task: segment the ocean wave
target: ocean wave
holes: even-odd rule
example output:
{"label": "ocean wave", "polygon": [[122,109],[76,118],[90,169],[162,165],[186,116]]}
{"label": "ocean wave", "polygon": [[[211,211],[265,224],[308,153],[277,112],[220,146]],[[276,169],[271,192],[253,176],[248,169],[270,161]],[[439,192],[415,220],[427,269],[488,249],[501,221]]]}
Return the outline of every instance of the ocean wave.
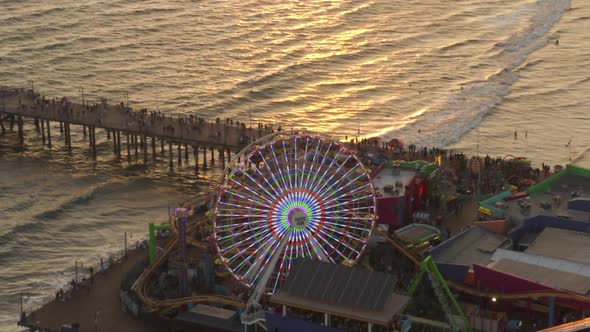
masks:
{"label": "ocean wave", "polygon": [[53,42],[55,43],[50,43],[42,46],[40,49],[43,50],[54,50],[60,48],[64,48],[64,47],[69,45],[69,43],[59,42]]}
{"label": "ocean wave", "polygon": [[586,167],[590,167],[590,146],[588,146],[572,159],[571,163],[580,165],[581,166]]}
{"label": "ocean wave", "polygon": [[439,46],[439,51],[448,51],[453,50],[462,46],[463,46],[479,42],[479,39],[467,39],[462,41],[454,42],[453,43],[440,47]]}
{"label": "ocean wave", "polygon": [[[22,223],[20,223],[9,229],[5,233],[0,235],[0,243],[6,243],[11,239],[19,239],[19,241],[26,241],[29,235],[43,233],[54,227],[53,221],[60,217],[61,214],[69,210],[71,210],[81,205],[89,204],[99,193],[104,194],[118,191],[121,184],[126,184],[126,182],[119,180],[111,180],[92,187],[88,190],[75,193],[65,200],[52,207],[48,208],[44,211],[36,214],[31,218]],[[31,205],[26,206],[22,203],[12,208],[27,208]],[[137,181],[140,187],[142,181]]]}
{"label": "ocean wave", "polygon": [[1,210],[0,209],[0,213],[8,213],[15,212],[15,213],[28,209],[32,205],[35,200],[34,198],[30,198],[26,200],[13,205],[13,206],[8,207]]}
{"label": "ocean wave", "polygon": [[548,44],[546,35],[552,27],[570,7],[570,0],[541,0],[536,3],[535,13],[530,21],[528,28],[515,33],[503,41],[495,44],[493,54],[487,62],[501,65],[500,69],[494,74],[481,81],[473,81],[463,85],[460,91],[456,91],[437,103],[431,106],[420,119],[407,121],[403,126],[393,126],[389,129],[382,130],[377,135],[385,139],[400,138],[423,145],[443,147],[455,142],[466,133],[478,126],[487,114],[503,101],[504,97],[510,93],[512,84],[518,79],[521,66],[532,53]]}
{"label": "ocean wave", "polygon": [[590,20],[590,16],[580,16],[582,17],[578,17],[573,20],[575,21],[583,21]]}
{"label": "ocean wave", "polygon": [[54,219],[60,215],[63,211],[69,210],[79,205],[87,204],[94,199],[97,194],[112,191],[116,185],[122,182],[119,180],[112,180],[92,187],[85,191],[81,191],[73,194],[70,198],[60,203],[56,206],[33,216],[33,219],[42,220],[49,220]]}
{"label": "ocean wave", "polygon": [[49,15],[61,12],[62,12],[66,9],[63,7],[54,7],[52,8],[44,8],[46,9],[41,8],[39,11],[31,13],[30,16],[36,17],[40,17],[45,15]]}
{"label": "ocean wave", "polygon": [[581,84],[588,82],[590,82],[590,77],[586,77],[586,78],[581,79],[573,83],[572,85],[576,85]]}
{"label": "ocean wave", "polygon": [[16,34],[4,37],[5,38],[0,39],[0,43],[11,42],[23,41],[30,40],[33,35],[32,33],[23,32],[19,32],[19,34]]}

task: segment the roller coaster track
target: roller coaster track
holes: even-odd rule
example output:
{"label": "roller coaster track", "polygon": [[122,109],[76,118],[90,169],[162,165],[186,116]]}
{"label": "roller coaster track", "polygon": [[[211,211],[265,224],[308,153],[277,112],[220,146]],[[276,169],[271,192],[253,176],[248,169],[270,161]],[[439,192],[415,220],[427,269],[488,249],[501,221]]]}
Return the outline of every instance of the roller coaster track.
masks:
{"label": "roller coaster track", "polygon": [[408,248],[394,235],[390,234],[386,231],[376,226],[376,231],[388,242],[411,261],[417,268],[421,265],[421,262],[417,255]]}
{"label": "roller coaster track", "polygon": [[494,298],[501,300],[514,300],[538,298],[549,298],[553,297],[561,299],[573,300],[586,303],[590,303],[590,297],[562,291],[541,291],[517,293],[512,293],[508,294],[504,293],[499,293],[492,291],[483,291],[447,280],[447,284],[452,288],[463,293],[478,297],[484,297],[489,299]]}
{"label": "roller coaster track", "polygon": [[567,323],[539,331],[540,332],[570,332],[586,330],[590,328],[590,318],[586,318],[584,319]]}
{"label": "roller coaster track", "polygon": [[[217,303],[226,305],[230,305],[238,307],[244,307],[243,303],[230,297],[218,295],[202,295],[173,299],[167,299],[161,300],[152,298],[148,294],[148,280],[156,269],[166,260],[173,250],[178,244],[177,236],[174,240],[170,241],[164,250],[164,253],[157,258],[155,262],[146,269],[138,279],[136,283],[136,294],[142,303],[152,310],[163,313],[171,311],[186,304],[203,303]],[[207,217],[201,218],[195,217],[195,222],[186,230],[189,234],[200,225],[206,223]],[[187,242],[194,246],[201,248],[206,248],[208,243],[191,239]],[[178,234],[178,226],[176,221],[171,221],[171,228],[175,234]]]}

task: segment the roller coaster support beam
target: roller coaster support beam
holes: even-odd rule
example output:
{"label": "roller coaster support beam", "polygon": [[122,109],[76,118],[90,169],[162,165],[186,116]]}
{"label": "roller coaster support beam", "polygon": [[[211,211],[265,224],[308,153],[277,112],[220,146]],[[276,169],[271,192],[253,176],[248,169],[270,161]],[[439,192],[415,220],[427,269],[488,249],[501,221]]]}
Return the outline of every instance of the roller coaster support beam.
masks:
{"label": "roller coaster support beam", "polygon": [[153,223],[149,223],[149,255],[150,265],[153,264],[157,257],[157,247],[156,230],[170,230],[170,225],[166,224],[160,225],[156,225]]}
{"label": "roller coaster support beam", "polygon": [[549,312],[548,327],[552,327],[555,326],[555,297],[550,297],[549,300]]}
{"label": "roller coaster support beam", "polygon": [[[471,327],[461,308],[448,286],[444,278],[438,269],[432,256],[428,256],[421,264],[417,275],[410,286],[406,295],[412,297],[425,274],[427,274],[431,282],[433,288],[442,307],[446,314],[453,331],[459,331],[459,330],[471,332]],[[455,320],[458,315],[463,322],[463,328],[460,327],[460,323]]]}

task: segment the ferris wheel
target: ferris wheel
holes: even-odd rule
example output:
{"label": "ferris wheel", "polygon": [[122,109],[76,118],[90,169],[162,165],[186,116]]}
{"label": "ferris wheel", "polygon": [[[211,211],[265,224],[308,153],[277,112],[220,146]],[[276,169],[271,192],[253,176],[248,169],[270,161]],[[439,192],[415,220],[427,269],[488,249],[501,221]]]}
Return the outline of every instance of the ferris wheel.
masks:
{"label": "ferris wheel", "polygon": [[374,190],[369,175],[369,171],[349,149],[338,142],[315,134],[291,131],[275,133],[260,139],[250,145],[234,157],[221,179],[215,207],[214,232],[215,243],[224,264],[237,280],[254,289],[254,294],[273,294],[287,277],[294,258],[309,258],[337,264],[354,264],[363,252],[376,219]]}

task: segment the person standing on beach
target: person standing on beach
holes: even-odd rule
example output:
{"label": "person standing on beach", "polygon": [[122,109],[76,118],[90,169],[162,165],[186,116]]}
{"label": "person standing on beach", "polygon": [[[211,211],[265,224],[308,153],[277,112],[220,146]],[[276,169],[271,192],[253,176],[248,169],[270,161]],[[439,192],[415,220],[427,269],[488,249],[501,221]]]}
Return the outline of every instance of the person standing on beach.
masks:
{"label": "person standing on beach", "polygon": [[517,140],[517,131],[514,131],[514,140]]}

